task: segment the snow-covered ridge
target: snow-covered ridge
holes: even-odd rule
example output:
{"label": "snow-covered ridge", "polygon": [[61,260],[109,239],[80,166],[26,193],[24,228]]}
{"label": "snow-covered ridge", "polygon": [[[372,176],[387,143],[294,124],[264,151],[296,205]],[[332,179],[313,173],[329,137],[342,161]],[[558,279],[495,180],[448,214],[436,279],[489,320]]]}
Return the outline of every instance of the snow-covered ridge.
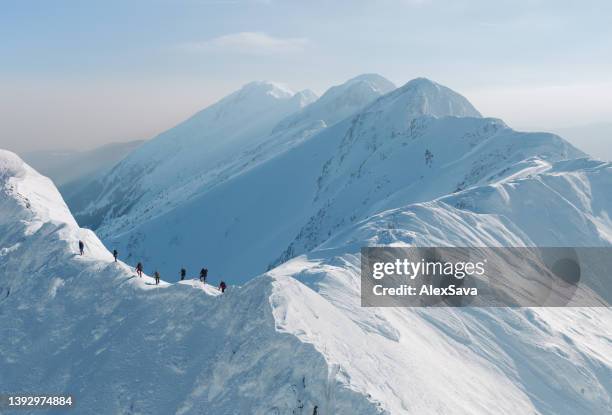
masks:
{"label": "snow-covered ridge", "polygon": [[66,223],[76,227],[75,222],[59,193],[51,181],[47,178],[39,174],[21,160],[18,156],[13,153],[0,149],[0,182],[2,186],[1,190],[3,194],[2,203],[3,214],[0,218],[0,224],[5,227],[21,222],[27,229],[26,233],[32,233],[36,231],[46,222]]}
{"label": "snow-covered ridge", "polygon": [[[610,377],[612,373],[612,332],[604,327],[612,323],[612,311],[606,308],[469,309],[359,308],[360,272],[359,253],[362,246],[556,246],[612,247],[612,197],[607,190],[612,184],[612,164],[581,158],[537,165],[493,184],[472,187],[448,196],[378,213],[342,230],[315,249],[275,268],[270,274],[294,278],[320,294],[343,313],[341,328],[311,328],[309,323],[292,319],[292,329],[305,341],[313,342],[326,351],[330,362],[360,361],[350,379],[377,399],[381,395],[391,413],[430,413],[433,404],[442,413],[489,413],[494,406],[496,413],[582,414],[605,413],[612,409]],[[372,381],[370,374],[385,372],[383,384]],[[350,338],[352,348],[333,347]]]}
{"label": "snow-covered ridge", "polygon": [[[311,345],[278,330],[274,315],[283,315],[288,294],[269,277],[258,278],[243,288],[232,288],[222,297],[215,288],[192,279],[175,284],[162,283],[157,287],[150,277],[137,278],[131,267],[115,262],[93,233],[78,228],[51,182],[36,173],[12,153],[1,151],[0,156],[0,216],[5,219],[0,225],[0,315],[4,315],[2,332],[11,334],[0,336],[0,391],[44,390],[51,394],[72,394],[76,398],[78,414],[99,414],[102,404],[107,413],[200,413],[202,409],[217,414],[311,414],[316,405],[321,414],[350,409],[362,413],[378,413],[376,403],[352,388],[331,372],[324,357]],[[75,252],[79,238],[85,241],[86,253],[81,257]]]}

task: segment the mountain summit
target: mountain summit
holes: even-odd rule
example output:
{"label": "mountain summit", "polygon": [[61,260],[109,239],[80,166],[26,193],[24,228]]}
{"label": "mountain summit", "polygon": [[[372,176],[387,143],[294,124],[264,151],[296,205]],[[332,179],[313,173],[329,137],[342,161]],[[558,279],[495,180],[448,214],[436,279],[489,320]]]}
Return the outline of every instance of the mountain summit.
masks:
{"label": "mountain summit", "polygon": [[364,74],[351,79],[340,85],[334,86],[329,89],[315,102],[293,115],[286,118],[276,126],[275,133],[289,128],[314,129],[318,130],[332,125],[359,111],[379,97],[388,93],[396,88],[394,84],[382,76],[375,74]]}
{"label": "mountain summit", "polygon": [[403,86],[395,90],[371,105],[369,110],[374,111],[384,111],[394,115],[414,117],[421,116],[426,116],[443,117],[447,116],[466,117],[481,117],[481,115],[466,98],[449,88],[432,81],[426,78],[417,78],[408,82]]}
{"label": "mountain summit", "polygon": [[129,155],[110,172],[92,185],[90,193],[73,195],[75,200],[91,200],[90,204],[76,211],[80,222],[95,229],[107,219],[123,216],[137,206],[142,207],[146,204],[161,205],[160,199],[179,189],[181,198],[188,198],[198,188],[189,184],[200,179],[204,171],[210,171],[220,165],[226,164],[246,149],[256,147],[264,141],[278,122],[308,105],[316,99],[316,95],[308,90],[296,93],[281,85],[266,81],[256,81],[246,85],[212,105],[200,111],[185,121],[148,141]]}

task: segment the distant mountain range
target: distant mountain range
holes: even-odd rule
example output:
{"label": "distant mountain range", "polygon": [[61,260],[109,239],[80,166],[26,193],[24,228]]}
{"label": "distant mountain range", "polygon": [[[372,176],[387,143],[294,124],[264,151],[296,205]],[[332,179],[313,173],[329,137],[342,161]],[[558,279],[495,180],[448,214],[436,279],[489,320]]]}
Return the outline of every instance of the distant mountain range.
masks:
{"label": "distant mountain range", "polygon": [[591,124],[580,125],[572,127],[560,128],[552,130],[556,133],[566,138],[571,142],[578,146],[587,153],[597,158],[608,161],[612,161],[612,123],[595,123]]}
{"label": "distant mountain range", "polygon": [[53,180],[56,185],[62,187],[78,181],[85,181],[107,172],[112,167],[145,142],[144,140],[133,140],[135,141],[111,143],[86,151],[71,150],[59,151],[42,151],[26,152],[22,154],[23,159],[39,171]]}

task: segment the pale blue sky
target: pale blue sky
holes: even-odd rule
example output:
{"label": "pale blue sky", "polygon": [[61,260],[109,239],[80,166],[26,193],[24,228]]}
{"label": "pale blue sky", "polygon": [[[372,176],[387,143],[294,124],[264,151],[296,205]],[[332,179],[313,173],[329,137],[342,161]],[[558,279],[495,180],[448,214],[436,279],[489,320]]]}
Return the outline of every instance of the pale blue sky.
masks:
{"label": "pale blue sky", "polygon": [[361,0],[345,1],[237,0],[55,1],[1,0],[0,5],[0,146],[19,151],[63,147],[90,148],[106,142],[151,137],[251,80],[267,79],[282,82],[296,90],[310,88],[320,94],[328,87],[364,72],[377,72],[399,85],[417,76],[427,76],[464,94],[486,115],[500,117],[518,129],[550,129],[612,120],[612,1],[479,0],[475,1],[406,0]]}

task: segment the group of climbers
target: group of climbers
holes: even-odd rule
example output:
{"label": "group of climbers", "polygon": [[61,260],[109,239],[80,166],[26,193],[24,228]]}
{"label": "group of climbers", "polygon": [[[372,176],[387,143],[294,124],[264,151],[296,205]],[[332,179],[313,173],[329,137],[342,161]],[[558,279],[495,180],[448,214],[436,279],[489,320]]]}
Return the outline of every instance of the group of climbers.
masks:
{"label": "group of climbers", "polygon": [[[205,284],[208,274],[208,269],[203,267],[200,271],[200,276],[199,278],[201,283]],[[138,262],[135,268],[138,277],[142,278],[143,274],[143,266],[142,262]],[[79,252],[82,257],[84,255],[85,245],[83,241],[79,240],[78,242]],[[155,284],[159,286],[160,280],[160,273],[156,270],[154,273]],[[185,279],[187,272],[185,268],[181,268],[179,273],[181,281]],[[218,288],[223,294],[227,287],[226,283],[222,280]],[[118,262],[118,253],[117,249],[113,249],[112,255],[113,253],[114,262]]]}

